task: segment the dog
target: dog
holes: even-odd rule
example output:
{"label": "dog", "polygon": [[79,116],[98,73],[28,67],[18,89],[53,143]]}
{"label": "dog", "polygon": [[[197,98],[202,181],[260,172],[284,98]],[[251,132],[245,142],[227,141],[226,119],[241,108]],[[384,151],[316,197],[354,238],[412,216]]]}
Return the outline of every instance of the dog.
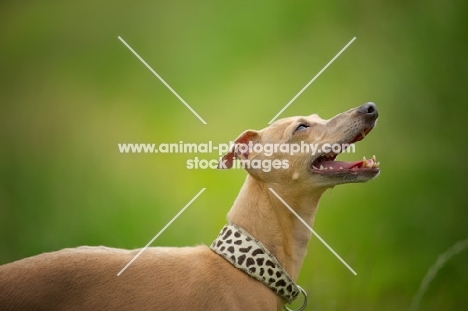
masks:
{"label": "dog", "polygon": [[[377,176],[380,170],[374,157],[353,162],[335,161],[336,156],[346,147],[339,147],[332,151],[282,152],[277,150],[268,156],[256,147],[268,144],[280,144],[287,147],[295,144],[324,146],[353,144],[367,136],[376,124],[378,113],[375,103],[367,103],[325,120],[316,115],[284,118],[259,131],[247,130],[237,138],[229,152],[220,159],[219,168],[229,169],[239,162],[249,173],[228,215],[228,222],[210,247],[204,245],[178,248],[164,247],[149,247],[118,277],[117,273],[140,251],[86,246],[37,255],[0,266],[0,310],[280,310],[304,292],[296,283],[312,233],[285,205],[290,206],[303,221],[312,226],[321,196],[328,189],[340,184],[366,182]],[[266,161],[273,164],[273,168],[266,169],[260,165]]]}

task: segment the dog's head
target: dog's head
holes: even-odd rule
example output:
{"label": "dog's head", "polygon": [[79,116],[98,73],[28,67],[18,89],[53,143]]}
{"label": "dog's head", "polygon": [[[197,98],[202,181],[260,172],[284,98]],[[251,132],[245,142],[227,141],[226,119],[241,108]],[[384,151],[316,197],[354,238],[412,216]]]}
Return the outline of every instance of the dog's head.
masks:
{"label": "dog's head", "polygon": [[339,114],[328,120],[321,119],[318,115],[314,114],[309,116],[284,118],[259,131],[249,130],[242,133],[235,141],[230,151],[220,160],[218,168],[232,168],[235,158],[240,159],[239,163],[255,178],[267,183],[281,183],[289,181],[298,181],[307,186],[327,188],[339,184],[361,182],[365,182],[379,175],[379,165],[374,157],[368,160],[364,159],[352,162],[335,161],[336,157],[348,148],[354,148],[353,144],[365,138],[375,125],[378,117],[377,106],[373,103],[368,103]]}

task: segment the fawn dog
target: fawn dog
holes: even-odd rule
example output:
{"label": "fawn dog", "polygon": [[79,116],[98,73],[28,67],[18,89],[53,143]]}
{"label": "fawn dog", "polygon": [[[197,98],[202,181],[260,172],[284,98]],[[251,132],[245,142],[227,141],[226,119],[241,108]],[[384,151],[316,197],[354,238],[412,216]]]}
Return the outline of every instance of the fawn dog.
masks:
{"label": "fawn dog", "polygon": [[[236,139],[232,148],[220,161],[219,168],[231,168],[237,157],[248,172],[246,180],[228,215],[229,224],[224,228],[210,247],[204,246],[176,248],[164,247],[149,247],[121,276],[116,275],[139,251],[86,246],[37,255],[0,266],[0,310],[280,310],[303,292],[295,283],[305,256],[311,233],[274,194],[282,198],[305,221],[312,226],[320,197],[327,189],[339,184],[365,182],[377,176],[379,169],[374,157],[353,162],[335,161],[336,156],[344,150],[335,148],[331,151],[289,153],[277,151],[268,156],[254,148],[239,148],[270,143],[290,145],[304,143],[320,146],[335,144],[340,145],[354,143],[364,138],[374,126],[378,117],[377,106],[371,102],[339,114],[328,120],[321,119],[318,115],[284,118],[259,131],[247,130]],[[266,170],[247,163],[253,161],[278,160],[276,169]]]}

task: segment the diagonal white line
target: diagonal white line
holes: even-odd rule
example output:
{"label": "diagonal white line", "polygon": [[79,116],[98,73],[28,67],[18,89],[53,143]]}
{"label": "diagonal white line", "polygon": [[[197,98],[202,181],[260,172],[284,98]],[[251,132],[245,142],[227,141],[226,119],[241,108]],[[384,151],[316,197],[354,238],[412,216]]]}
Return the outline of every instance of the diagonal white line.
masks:
{"label": "diagonal white line", "polygon": [[268,189],[288,208],[305,226],[323,243],[340,261],[355,275],[357,275],[357,273],[339,256],[322,238],[304,221],[287,203],[271,188]]}
{"label": "diagonal white line", "polygon": [[312,79],[307,85],[300,90],[298,94],[291,99],[281,110],[268,124],[272,123],[277,119],[280,114],[284,112],[302,93],[304,91],[324,72],[328,67],[330,65],[336,60],[336,58],[340,56],[349,46],[356,38],[355,36],[347,45],[343,48],[322,68]]}
{"label": "diagonal white line", "polygon": [[186,103],[184,99],[177,94],[166,82],[163,78],[152,69],[135,51],[119,36],[118,37],[118,38],[135,56],[153,73],[170,91],[199,119],[203,124],[207,124],[196,112],[191,106]]}
{"label": "diagonal white line", "polygon": [[119,276],[137,259],[154,241],[156,239],[180,216],[201,194],[202,192],[206,190],[206,188],[202,188],[202,190],[184,207],[167,223],[165,227],[163,227],[149,243],[137,253],[138,254],[134,256],[134,258],[116,275]]}

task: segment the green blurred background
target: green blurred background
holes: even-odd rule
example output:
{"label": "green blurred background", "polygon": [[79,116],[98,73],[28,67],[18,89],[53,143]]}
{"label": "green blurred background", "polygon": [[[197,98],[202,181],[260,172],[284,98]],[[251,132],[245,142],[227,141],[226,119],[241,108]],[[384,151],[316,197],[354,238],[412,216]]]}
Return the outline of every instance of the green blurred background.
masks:
{"label": "green blurred background", "polygon": [[[130,248],[143,247],[203,186],[208,189],[152,244],[176,246],[212,243],[245,177],[244,171],[188,170],[184,164],[194,154],[119,154],[116,143],[227,142],[247,128],[261,129],[354,35],[356,40],[281,116],[317,114],[327,118],[368,101],[377,102],[381,120],[370,136],[356,146],[357,154],[339,156],[348,160],[376,154],[381,163],[382,175],[370,183],[339,186],[323,195],[314,229],[359,273],[355,277],[318,241],[313,238],[298,283],[310,294],[309,310],[407,310],[426,272],[442,252],[468,236],[466,141],[468,52],[467,2],[456,1],[341,1],[262,1],[80,1],[3,1],[0,5],[0,264],[43,252],[86,244]],[[460,310],[468,305],[468,251],[463,251],[443,266],[422,298],[420,310]],[[122,36],[209,124],[203,125],[117,38]]]}

